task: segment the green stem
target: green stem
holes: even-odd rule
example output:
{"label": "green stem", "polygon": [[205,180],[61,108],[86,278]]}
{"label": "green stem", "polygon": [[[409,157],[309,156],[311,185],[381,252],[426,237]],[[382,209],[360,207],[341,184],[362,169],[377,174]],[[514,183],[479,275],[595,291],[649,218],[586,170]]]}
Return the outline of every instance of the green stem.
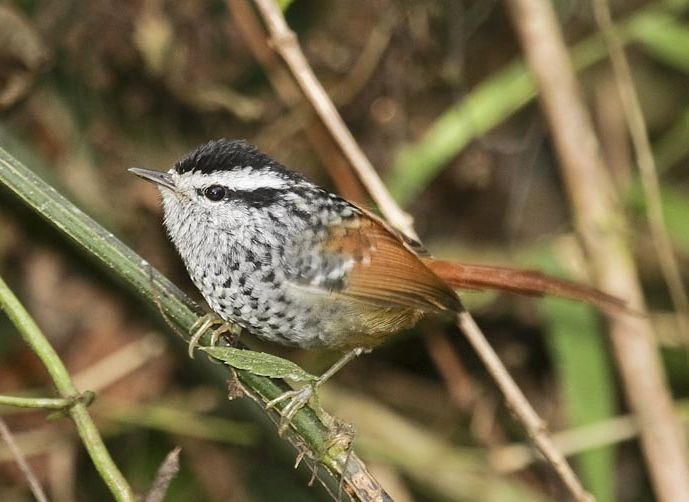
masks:
{"label": "green stem", "polygon": [[[429,126],[420,140],[401,149],[391,171],[387,176],[386,183],[398,202],[404,206],[414,199],[446,167],[448,162],[473,140],[482,136],[523,108],[539,94],[530,72],[522,60],[516,59],[501,70],[496,72],[472,89],[469,94],[450,107]],[[658,16],[670,12],[682,13],[689,5],[688,0],[668,0],[659,2],[653,2],[616,23],[616,31],[622,44],[642,40],[648,23],[658,21]],[[608,55],[603,38],[599,33],[595,33],[573,46],[570,51],[575,70],[582,71],[601,61]]]}
{"label": "green stem", "polygon": [[[200,316],[205,314],[190,298],[138,255],[65,198],[2,148],[0,148],[0,186],[4,185],[24,203],[75,243],[100,265],[121,280],[151,306],[157,306],[179,330],[185,341],[189,341],[189,334]],[[376,480],[368,473],[365,465],[352,453],[330,451],[330,432],[309,406],[300,410],[293,419],[285,439],[299,451],[308,450],[311,458],[317,459],[326,467],[318,472],[319,479],[337,494],[342,487],[344,493],[351,493],[353,499],[366,500],[370,486],[379,486]],[[277,397],[289,388],[286,383],[237,369],[236,374],[240,382],[252,396],[264,404]],[[276,421],[276,412],[263,411],[271,420]],[[210,340],[211,330],[207,330],[202,342]],[[221,372],[222,381],[227,380],[227,372]]]}
{"label": "green stem", "polygon": [[41,360],[51,377],[60,395],[72,404],[67,408],[69,414],[76,426],[79,434],[97,469],[117,501],[131,502],[135,500],[133,492],[113,461],[102,440],[95,425],[87,412],[86,405],[78,398],[80,394],[75,387],[65,367],[59,357],[34,321],[0,276],[0,306],[17,328],[24,339]]}
{"label": "green stem", "polygon": [[65,409],[74,404],[74,400],[69,399],[51,398],[42,398],[20,397],[0,395],[0,405],[24,408],[47,409],[58,410]]}

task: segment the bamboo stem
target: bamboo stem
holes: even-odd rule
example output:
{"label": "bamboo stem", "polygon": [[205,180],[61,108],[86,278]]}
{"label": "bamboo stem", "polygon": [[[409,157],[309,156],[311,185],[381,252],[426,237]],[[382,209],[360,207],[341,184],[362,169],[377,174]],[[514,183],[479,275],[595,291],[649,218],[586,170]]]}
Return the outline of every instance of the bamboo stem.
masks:
{"label": "bamboo stem", "polygon": [[40,359],[51,377],[60,395],[72,403],[67,409],[69,415],[75,423],[79,434],[97,470],[109,488],[116,500],[124,502],[132,502],[136,499],[126,480],[115,464],[106,448],[100,435],[86,408],[86,404],[80,399],[80,394],[72,382],[68,372],[57,354],[34,321],[15,296],[0,276],[0,305],[33,351]]}
{"label": "bamboo stem", "polygon": [[[594,277],[600,289],[625,299],[633,309],[644,311],[644,301],[635,264],[629,249],[625,217],[600,152],[592,121],[580,96],[580,91],[553,7],[547,0],[506,0],[527,60],[539,87],[542,108],[550,126],[577,231],[587,253]],[[689,496],[689,465],[686,452],[686,440],[672,409],[672,403],[657,350],[650,318],[620,315],[609,318],[612,346],[629,404],[639,421],[641,443],[652,482],[659,500],[680,502]]]}

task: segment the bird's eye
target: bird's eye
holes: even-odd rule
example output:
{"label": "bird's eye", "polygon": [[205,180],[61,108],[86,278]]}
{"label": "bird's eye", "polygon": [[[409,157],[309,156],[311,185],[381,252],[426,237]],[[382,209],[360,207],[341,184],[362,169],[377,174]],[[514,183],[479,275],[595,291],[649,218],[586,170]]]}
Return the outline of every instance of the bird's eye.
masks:
{"label": "bird's eye", "polygon": [[219,201],[225,198],[226,194],[226,188],[222,186],[218,185],[211,185],[205,189],[203,193],[204,193],[205,197],[212,201]]}

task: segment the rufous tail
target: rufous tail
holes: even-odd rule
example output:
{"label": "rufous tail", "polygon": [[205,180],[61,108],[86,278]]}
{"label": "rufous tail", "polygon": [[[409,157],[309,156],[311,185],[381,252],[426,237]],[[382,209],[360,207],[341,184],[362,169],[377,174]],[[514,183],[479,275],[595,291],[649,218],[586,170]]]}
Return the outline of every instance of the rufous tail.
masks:
{"label": "rufous tail", "polygon": [[570,281],[549,276],[539,271],[531,270],[523,270],[506,267],[449,262],[430,258],[423,258],[424,263],[437,275],[455,289],[476,290],[495,290],[533,296],[551,295],[587,303],[606,313],[615,314],[623,313],[637,315],[641,315],[629,308],[624,300],[592,287]]}

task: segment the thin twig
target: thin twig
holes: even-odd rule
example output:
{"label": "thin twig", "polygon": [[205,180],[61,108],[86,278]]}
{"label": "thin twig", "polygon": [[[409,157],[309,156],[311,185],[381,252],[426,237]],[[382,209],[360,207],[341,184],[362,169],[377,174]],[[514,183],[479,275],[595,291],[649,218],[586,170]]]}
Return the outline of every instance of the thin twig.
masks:
{"label": "thin twig", "polygon": [[594,499],[584,489],[574,472],[564,457],[551,440],[544,422],[535,411],[514,381],[500,360],[471,316],[467,313],[458,314],[457,324],[475,350],[500,389],[509,408],[516,416],[537,448],[551,465],[573,496],[578,501],[589,501]]}
{"label": "thin twig", "polygon": [[359,146],[339,114],[337,110],[311,69],[292,31],[287,24],[279,7],[273,0],[253,0],[265,21],[273,46],[285,61],[303,92],[361,180],[387,220],[408,237],[417,238],[413,225],[413,218],[400,208],[388,191],[368,159]]}
{"label": "thin twig", "polygon": [[[576,227],[590,261],[594,278],[602,290],[626,299],[633,309],[643,311],[644,301],[634,261],[625,238],[626,224],[623,212],[619,206],[612,182],[600,153],[592,122],[581,98],[580,91],[552,5],[546,0],[506,0],[511,16],[529,65],[540,89],[542,108],[549,123]],[[658,499],[664,501],[685,501],[689,493],[689,463],[687,459],[685,437],[673,412],[671,399],[658,355],[652,326],[648,318],[622,315],[610,318],[612,346],[629,404],[639,420],[641,442],[649,472]]]}
{"label": "thin twig", "polygon": [[444,381],[452,401],[459,410],[468,412],[475,402],[478,391],[478,384],[468,373],[461,362],[446,335],[436,330],[425,332],[423,336],[427,351]]}
{"label": "thin twig", "polygon": [[[558,432],[552,434],[553,441],[566,456],[570,456],[611,445],[635,438],[639,433],[639,427],[634,415],[621,415],[601,421]],[[495,448],[489,453],[490,463],[498,472],[510,473],[523,469],[538,460],[530,446],[522,443],[515,443]],[[685,399],[676,403],[675,409],[678,416],[685,426],[689,420],[689,402]]]}
{"label": "thin twig", "polygon": [[103,390],[119,380],[133,373],[147,363],[163,354],[165,350],[165,343],[160,335],[148,334],[117,349],[85,368],[73,374],[73,381],[76,387],[88,386],[92,391],[97,392]]}
{"label": "thin twig", "polygon": [[[338,143],[390,224],[412,238],[417,238],[413,226],[413,221],[395,202],[342,120],[332,102],[315,76],[300,48],[295,35],[288,26],[280,9],[273,0],[254,0],[265,21],[272,38],[273,45],[286,62],[296,80],[334,138]],[[577,500],[591,500],[567,462],[550,441],[542,421],[534,411],[504,367],[470,314],[465,312],[458,317],[458,327],[465,333],[505,396],[506,400],[536,445]]]}
{"label": "thin twig", "polygon": [[247,0],[226,0],[226,4],[242,37],[258,62],[263,68],[269,81],[278,97],[292,111],[283,117],[278,118],[267,129],[274,138],[276,131],[280,138],[291,136],[296,131],[303,129],[307,140],[335,183],[338,189],[345,197],[360,203],[364,202],[364,194],[360,181],[350,168],[346,160],[320,122],[315,122],[316,118],[310,106],[306,107],[300,90],[273,50],[269,46],[259,19]]}
{"label": "thin twig", "polygon": [[[63,434],[57,430],[59,429],[52,424],[41,427],[15,433],[14,436],[15,441],[19,446],[26,457],[30,458],[34,456],[43,454],[51,449],[65,439]],[[0,448],[0,462],[9,462],[15,460],[8,448]]]}
{"label": "thin twig", "polygon": [[647,215],[652,241],[659,259],[660,268],[677,312],[676,321],[684,338],[689,338],[689,324],[686,316],[689,312],[689,299],[683,284],[679,265],[669,236],[666,229],[661,200],[659,180],[645,121],[628,62],[621,42],[613,26],[608,0],[593,0],[594,11],[597,22],[607,44],[616,84],[636,156],[645,198],[647,203]]}
{"label": "thin twig", "polygon": [[[158,335],[149,334],[139,339],[129,343],[105,356],[91,365],[73,374],[72,379],[75,387],[79,388],[88,386],[92,392],[99,392],[125,377],[163,353],[165,345],[163,339]],[[0,410],[3,415],[13,414],[31,409],[66,409],[73,404],[73,400],[68,399],[32,397],[31,394],[38,394],[38,391],[27,390],[27,396],[8,396],[0,395],[0,404],[16,409]]]}
{"label": "thin twig", "polygon": [[55,410],[66,409],[73,404],[73,400],[69,399],[53,398],[44,398],[20,397],[0,395],[0,405],[7,406],[30,409],[50,409]]}
{"label": "thin twig", "polygon": [[[0,147],[0,184],[4,186],[19,199],[80,248],[100,267],[123,281],[144,302],[151,306],[159,304],[167,317],[176,324],[180,332],[169,332],[181,337],[187,344],[193,328],[204,313],[198,305],[161,274],[109,232],[67,200],[53,188],[40,179],[30,170]],[[364,465],[353,452],[349,457],[353,460],[347,464],[345,454],[328,450],[329,430],[310,407],[303,407],[291,421],[292,429],[286,440],[300,451],[306,449],[324,465],[324,469],[319,470],[319,478],[322,482],[337,486],[342,478],[347,485],[352,487],[352,498],[359,500],[359,486],[363,484],[378,485],[377,481],[364,470],[351,471],[351,465]],[[282,394],[289,388],[286,383],[244,371],[236,371],[237,375],[243,386],[252,390],[263,405]],[[227,372],[218,370],[211,375],[225,383]],[[210,341],[212,330],[208,329],[201,341],[202,345]],[[260,413],[274,414],[261,409]]]}
{"label": "thin twig", "polygon": [[181,449],[178,445],[167,455],[157,472],[152,485],[143,502],[163,502],[168,491],[170,484],[178,474],[180,466],[179,457]]}
{"label": "thin twig", "polygon": [[[106,388],[140,368],[148,362],[162,354],[165,346],[164,342],[160,336],[151,334],[134,341],[110,353],[91,365],[74,374],[71,379],[76,388],[88,386],[92,392],[97,392]],[[12,396],[0,395],[0,405],[16,408],[15,410],[1,410],[0,414],[5,415],[32,409],[59,410],[66,410],[74,404],[74,399],[33,397],[29,396]],[[39,393],[28,390],[27,394]]]}
{"label": "thin twig", "polygon": [[95,425],[89,415],[85,403],[81,401],[79,393],[72,382],[68,372],[59,357],[34,321],[15,296],[0,276],[0,305],[33,351],[41,360],[52,379],[59,393],[63,398],[72,400],[72,405],[68,407],[68,412],[75,424],[84,444],[96,468],[117,501],[134,502],[134,495],[127,482],[113,461],[102,440]]}
{"label": "thin twig", "polygon": [[26,479],[33,494],[37,501],[42,502],[47,502],[48,500],[42,487],[39,482],[18,446],[14,440],[11,432],[3,418],[0,418],[0,436],[5,443],[15,459],[16,462]]}

